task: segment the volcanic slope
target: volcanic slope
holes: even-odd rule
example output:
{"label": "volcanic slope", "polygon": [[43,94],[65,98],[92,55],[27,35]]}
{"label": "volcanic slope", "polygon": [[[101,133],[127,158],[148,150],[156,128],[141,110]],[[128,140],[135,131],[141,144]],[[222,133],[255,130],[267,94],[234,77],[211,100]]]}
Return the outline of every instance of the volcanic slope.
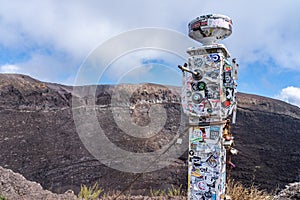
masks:
{"label": "volcanic slope", "polygon": [[[187,179],[186,152],[177,159],[169,159],[166,167],[156,171],[140,174],[125,172],[110,168],[103,164],[107,160],[98,161],[87,149],[83,144],[76,130],[72,110],[72,100],[84,104],[83,110],[95,104],[96,109],[97,121],[109,140],[124,150],[140,153],[154,152],[166,146],[174,137],[187,135],[182,127],[186,121],[186,117],[181,118],[180,93],[180,88],[151,84],[109,86],[111,85],[83,86],[75,89],[71,87],[52,83],[44,83],[24,75],[8,74],[0,74],[0,165],[22,174],[28,179],[40,183],[44,188],[55,192],[62,193],[69,189],[78,192],[81,184],[91,185],[96,182],[106,190],[122,190],[129,189],[135,193],[142,193],[147,189],[166,189],[173,185],[186,187]],[[235,137],[236,148],[241,152],[232,159],[237,167],[231,172],[231,177],[247,185],[255,184],[263,189],[274,190],[298,179],[300,174],[300,109],[281,101],[260,96],[238,93],[238,103],[237,123],[231,127]],[[151,113],[149,109],[158,105],[162,106],[166,111],[166,121],[161,130],[153,136],[148,138],[137,138],[129,135],[116,124],[114,110],[122,110],[129,113],[132,122],[140,126],[145,126],[151,122]],[[181,145],[185,152],[187,145],[186,140]]]}

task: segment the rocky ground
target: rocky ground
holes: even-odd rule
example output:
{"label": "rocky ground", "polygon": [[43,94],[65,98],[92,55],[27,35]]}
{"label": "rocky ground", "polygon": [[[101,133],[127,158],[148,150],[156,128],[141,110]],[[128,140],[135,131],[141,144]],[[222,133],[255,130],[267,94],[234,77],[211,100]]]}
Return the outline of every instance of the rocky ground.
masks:
{"label": "rocky ground", "polygon": [[[80,200],[74,193],[71,189],[62,194],[56,194],[42,188],[42,186],[38,183],[26,180],[21,174],[15,173],[11,170],[0,167],[0,199],[5,197],[5,200]],[[152,197],[144,196],[140,195],[136,196],[120,195],[122,196],[112,195],[113,196],[101,197],[101,199],[106,200],[111,200],[115,199],[124,200],[129,198],[133,200],[162,200],[166,199],[179,200],[185,199],[185,196],[170,197],[172,196],[156,197]]]}
{"label": "rocky ground", "polygon": [[285,189],[279,192],[279,194],[275,196],[274,200],[299,200],[300,198],[300,182],[294,182],[296,183],[291,183],[288,185],[287,185]]}
{"label": "rocky ground", "polygon": [[70,190],[63,194],[55,194],[47,190],[43,190],[42,186],[39,184],[35,182],[31,182],[27,180],[21,175],[17,173],[15,173],[11,170],[0,167],[0,193],[5,199],[10,200],[34,200],[44,199],[55,200],[74,200],[78,198],[74,195],[73,191]]}
{"label": "rocky ground", "polygon": [[[63,194],[56,194],[42,188],[40,184],[26,180],[21,174],[15,173],[11,170],[0,167],[0,198],[4,198],[7,200],[13,199],[22,200],[79,200],[72,190],[69,190]],[[111,200],[116,199],[123,200],[121,199],[144,200],[182,200],[186,199],[186,196],[166,196],[168,195],[153,197],[138,195],[137,196],[123,195],[120,196],[114,195],[104,197],[100,195],[101,199],[106,200]],[[287,185],[285,189],[279,192],[279,194],[274,197],[274,200],[296,200],[300,199],[300,182],[292,183]],[[233,199],[237,199],[234,196]],[[265,199],[263,197],[260,199]]]}
{"label": "rocky ground", "polygon": [[[130,191],[135,194],[144,194],[151,189],[167,189],[173,185],[178,187],[182,184],[183,188],[186,189],[187,178],[186,153],[184,153],[177,159],[168,160],[168,166],[157,171],[140,174],[125,172],[110,168],[104,165],[92,155],[83,144],[76,130],[72,109],[72,101],[86,105],[75,110],[86,112],[90,105],[96,104],[96,114],[98,123],[112,142],[124,150],[142,153],[153,152],[161,148],[178,133],[182,135],[185,133],[180,129],[181,120],[180,89],[150,84],[143,84],[138,86],[128,85],[123,85],[119,87],[104,85],[99,86],[79,87],[75,91],[71,87],[49,83],[44,83],[23,75],[0,75],[0,166],[11,169],[23,175],[26,179],[40,183],[45,189],[58,193],[63,193],[70,189],[78,193],[81,184],[92,185],[96,182],[107,191],[112,189]],[[240,93],[237,98],[239,103],[236,125],[232,126],[237,148],[240,152],[233,160],[237,167],[231,172],[231,177],[241,182],[247,186],[254,184],[269,191],[274,191],[279,188],[283,188],[287,184],[299,180],[300,170],[300,109],[284,102],[268,98]],[[121,128],[116,125],[113,112],[118,109],[128,111],[134,123],[143,126],[151,122],[147,109],[155,105],[161,105],[166,111],[167,121],[159,133],[149,139],[137,139],[125,133]],[[94,97],[88,91],[92,91],[95,89]],[[129,99],[124,103],[123,99]]]}

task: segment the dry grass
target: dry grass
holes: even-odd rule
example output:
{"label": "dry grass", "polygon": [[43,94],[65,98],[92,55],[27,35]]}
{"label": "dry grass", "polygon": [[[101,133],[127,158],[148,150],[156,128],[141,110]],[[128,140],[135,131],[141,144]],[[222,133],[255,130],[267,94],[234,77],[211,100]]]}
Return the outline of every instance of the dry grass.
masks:
{"label": "dry grass", "polygon": [[252,186],[249,188],[244,187],[241,183],[231,180],[229,181],[228,182],[226,188],[226,192],[232,199],[233,200],[271,200],[275,197],[272,195],[271,195],[264,191],[258,189],[254,186]]}
{"label": "dry grass", "polygon": [[[131,199],[138,200],[156,200],[178,199],[182,200],[186,199],[186,191],[182,189],[182,186],[177,188],[173,186],[169,190],[163,191],[165,190],[150,190],[150,197],[144,196],[131,196],[130,194],[118,196],[120,192],[114,191],[102,194],[100,199],[107,200],[111,200],[116,198],[119,200],[127,200]],[[257,189],[254,185],[249,188],[244,187],[242,184],[231,179],[227,184],[226,189],[226,195],[230,196],[232,200],[273,200],[274,196],[264,191]],[[99,194],[104,191],[96,185],[92,187],[88,188],[86,186],[82,187],[81,193],[86,195],[81,195],[81,199],[87,200],[88,199],[98,199]],[[96,197],[92,194],[96,193]]]}

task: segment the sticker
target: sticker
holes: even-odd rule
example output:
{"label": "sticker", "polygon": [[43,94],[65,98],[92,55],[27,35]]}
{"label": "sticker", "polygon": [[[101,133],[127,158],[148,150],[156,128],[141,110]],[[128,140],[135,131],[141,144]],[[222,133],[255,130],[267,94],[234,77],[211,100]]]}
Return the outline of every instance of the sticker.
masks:
{"label": "sticker", "polygon": [[[201,25],[201,22],[199,21],[194,22],[196,23],[191,24],[191,26],[190,26],[193,31],[195,31],[199,29]],[[207,25],[207,24],[206,23],[206,25]]]}
{"label": "sticker", "polygon": [[192,133],[192,137],[191,142],[203,142],[206,137],[206,135],[205,128],[194,128],[193,132]]}
{"label": "sticker", "polygon": [[205,200],[205,198],[202,193],[194,193],[192,199],[195,200]]}
{"label": "sticker", "polygon": [[199,90],[198,85],[198,83],[197,82],[193,82],[192,84],[191,82],[191,86],[194,91],[198,91]]}
{"label": "sticker", "polygon": [[199,169],[201,173],[207,173],[208,171],[208,167],[205,167],[204,164],[200,166]]}
{"label": "sticker", "polygon": [[191,182],[192,184],[196,184],[201,181],[204,181],[204,177],[203,176],[197,177],[192,176],[191,178]]}
{"label": "sticker", "polygon": [[217,200],[217,195],[214,193],[213,192],[211,199],[213,200]]}
{"label": "sticker", "polygon": [[195,153],[194,150],[190,150],[189,153],[190,156],[194,156]]}
{"label": "sticker", "polygon": [[211,174],[207,174],[205,177],[205,182],[206,180],[207,186],[209,186],[211,188],[215,188],[215,185],[216,181],[215,176],[214,178]]}
{"label": "sticker", "polygon": [[197,156],[195,156],[191,158],[191,161],[193,165],[197,167],[197,166],[201,166],[201,158]]}
{"label": "sticker", "polygon": [[190,141],[193,143],[199,142],[203,142],[204,140],[204,139],[201,135],[201,137],[194,138]]}
{"label": "sticker", "polygon": [[208,163],[208,165],[214,168],[218,165],[216,158],[212,155],[210,156],[209,157],[206,162]]}
{"label": "sticker", "polygon": [[219,138],[219,131],[215,131],[211,130],[210,133],[210,138],[211,140],[215,140]]}
{"label": "sticker", "polygon": [[234,85],[234,82],[231,76],[231,72],[224,72],[223,75],[223,83],[224,87],[231,87],[231,89]]}
{"label": "sticker", "polygon": [[191,146],[191,149],[196,150],[197,150],[197,144],[193,144],[193,143],[189,146]]}
{"label": "sticker", "polygon": [[203,145],[200,144],[202,143],[198,143],[197,146],[196,151],[203,151]]}
{"label": "sticker", "polygon": [[197,88],[201,91],[206,89],[206,83],[202,81],[197,83]]}
{"label": "sticker", "polygon": [[209,191],[205,192],[204,195],[206,198],[212,198],[212,194],[209,188]]}
{"label": "sticker", "polygon": [[231,72],[232,68],[232,66],[230,65],[224,65],[224,68],[225,72]]}
{"label": "sticker", "polygon": [[220,93],[219,86],[216,84],[208,84],[206,88],[207,88],[206,92],[206,96],[208,99],[219,100],[220,98]]}
{"label": "sticker", "polygon": [[201,103],[203,98],[201,94],[199,93],[194,93],[192,96],[192,101],[196,104],[197,104]]}
{"label": "sticker", "polygon": [[197,67],[201,67],[203,63],[203,62],[202,58],[198,57],[194,59],[194,65]]}
{"label": "sticker", "polygon": [[234,95],[234,90],[231,88],[226,88],[226,92],[225,93],[227,101],[228,100],[232,99]]}
{"label": "sticker", "polygon": [[217,79],[219,76],[219,70],[217,69],[209,72],[205,72],[207,73],[205,74],[208,78],[209,77],[213,79]]}
{"label": "sticker", "polygon": [[208,24],[208,22],[206,21],[201,21],[200,24],[200,26],[207,26]]}
{"label": "sticker", "polygon": [[212,131],[218,131],[219,132],[220,131],[220,127],[218,126],[211,126],[210,129]]}
{"label": "sticker", "polygon": [[225,100],[227,101],[223,102],[224,107],[229,107],[231,104],[230,100]]}
{"label": "sticker", "polygon": [[207,58],[208,61],[219,62],[220,60],[220,55],[216,54],[210,54]]}
{"label": "sticker", "polygon": [[209,191],[209,189],[207,185],[204,181],[202,181],[197,184],[197,185],[200,191]]}
{"label": "sticker", "polygon": [[192,173],[191,171],[191,175],[195,177],[202,178],[203,180],[203,176],[201,174],[200,170],[197,168],[193,168]]}

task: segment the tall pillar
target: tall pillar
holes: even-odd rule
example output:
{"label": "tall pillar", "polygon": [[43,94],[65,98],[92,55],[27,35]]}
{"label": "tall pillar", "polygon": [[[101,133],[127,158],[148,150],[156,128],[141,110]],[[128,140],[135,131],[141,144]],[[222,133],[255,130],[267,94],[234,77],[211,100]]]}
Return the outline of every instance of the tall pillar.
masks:
{"label": "tall pillar", "polygon": [[229,122],[228,117],[232,115],[234,124],[235,120],[235,113],[237,105],[235,95],[236,95],[237,65],[234,59],[230,62],[230,55],[226,48],[223,44],[218,44],[217,41],[225,38],[232,34],[232,22],[230,18],[223,15],[213,14],[198,17],[189,23],[189,36],[203,44],[201,47],[191,47],[186,51],[189,55],[188,62],[183,65],[178,67],[183,71],[182,94],[182,105],[184,112],[189,118],[189,156],[188,179],[188,199],[199,200],[215,200],[224,199],[225,195],[226,171],[226,152],[230,152],[233,144],[233,139],[229,129]]}

